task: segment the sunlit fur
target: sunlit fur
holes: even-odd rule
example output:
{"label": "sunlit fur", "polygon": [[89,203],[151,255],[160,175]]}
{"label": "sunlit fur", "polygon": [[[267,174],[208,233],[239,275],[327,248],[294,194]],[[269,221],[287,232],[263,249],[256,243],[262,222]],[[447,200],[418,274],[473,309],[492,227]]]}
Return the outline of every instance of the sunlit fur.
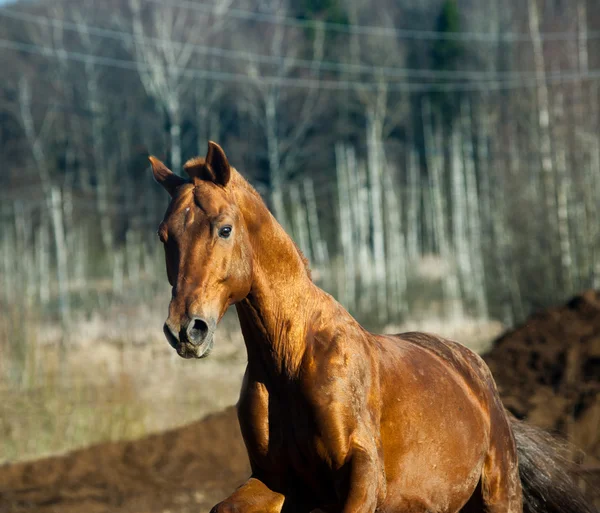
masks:
{"label": "sunlit fur", "polygon": [[[190,180],[177,179],[165,172],[162,164],[152,161],[156,180],[163,183],[173,198],[160,230],[166,249],[169,278],[174,287],[168,322],[175,333],[194,314],[218,321],[229,304],[235,304],[246,344],[248,363],[238,404],[238,416],[252,469],[252,477],[229,497],[212,509],[216,513],[308,512],[318,508],[327,512],[431,512],[486,511],[490,513],[521,513],[523,497],[556,497],[549,492],[553,479],[520,478],[517,453],[531,456],[525,469],[527,476],[539,461],[541,473],[552,459],[539,458],[540,450],[549,447],[534,436],[520,435],[515,442],[512,421],[501,403],[492,376],[481,358],[460,344],[420,332],[391,336],[375,335],[362,328],[342,306],[313,283],[304,258],[254,190],[229,164],[221,148],[210,142],[208,156],[185,165]],[[576,490],[563,479],[560,504],[527,500],[528,511],[591,511],[573,499]],[[220,241],[214,231],[222,215],[233,225],[232,241]]]}

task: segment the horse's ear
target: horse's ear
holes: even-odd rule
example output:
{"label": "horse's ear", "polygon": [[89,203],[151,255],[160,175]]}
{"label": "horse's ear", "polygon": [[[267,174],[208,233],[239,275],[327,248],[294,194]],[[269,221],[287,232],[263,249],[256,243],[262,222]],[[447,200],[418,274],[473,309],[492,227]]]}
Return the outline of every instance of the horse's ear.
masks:
{"label": "horse's ear", "polygon": [[209,140],[207,154],[205,158],[197,157],[190,160],[183,166],[186,173],[194,180],[198,180],[209,181],[224,187],[228,184],[231,176],[231,169],[224,152],[220,146]]}
{"label": "horse's ear", "polygon": [[148,156],[152,166],[153,175],[156,181],[165,188],[170,195],[173,196],[177,187],[178,187],[186,182],[184,179],[176,175],[170,170],[166,166],[162,161],[152,156]]}
{"label": "horse's ear", "polygon": [[204,162],[211,168],[214,179],[214,182],[222,186],[226,186],[230,180],[231,174],[231,169],[226,156],[222,148],[216,143],[209,140],[207,154]]}

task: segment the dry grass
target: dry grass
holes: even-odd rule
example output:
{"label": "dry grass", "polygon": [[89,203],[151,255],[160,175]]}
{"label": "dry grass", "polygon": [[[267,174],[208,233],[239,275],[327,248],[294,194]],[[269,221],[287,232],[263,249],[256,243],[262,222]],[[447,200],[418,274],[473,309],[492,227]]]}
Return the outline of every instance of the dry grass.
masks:
{"label": "dry grass", "polygon": [[[2,355],[0,365],[0,463],[33,458],[63,452],[101,441],[138,438],[148,433],[185,424],[233,403],[237,399],[245,362],[245,352],[241,335],[233,330],[230,318],[218,330],[214,353],[206,361],[184,360],[177,356],[164,339],[161,328],[163,317],[157,310],[133,308],[102,319],[96,317],[72,323],[70,332],[77,335],[63,341],[60,327],[33,322],[31,312],[15,313],[2,319]],[[26,342],[8,344],[10,331],[15,338],[16,326],[28,326],[24,335]],[[134,320],[144,326],[142,330],[132,327]],[[20,316],[27,316],[27,323],[17,321]]]}
{"label": "dry grass", "polygon": [[45,385],[17,391],[6,389],[1,392],[0,411],[1,455],[0,462],[19,460],[43,456],[106,440],[129,439],[139,437],[147,432],[144,405],[137,401],[130,383],[125,375],[122,382],[92,387],[80,382],[73,382],[67,387],[58,383],[58,378],[48,379]]}

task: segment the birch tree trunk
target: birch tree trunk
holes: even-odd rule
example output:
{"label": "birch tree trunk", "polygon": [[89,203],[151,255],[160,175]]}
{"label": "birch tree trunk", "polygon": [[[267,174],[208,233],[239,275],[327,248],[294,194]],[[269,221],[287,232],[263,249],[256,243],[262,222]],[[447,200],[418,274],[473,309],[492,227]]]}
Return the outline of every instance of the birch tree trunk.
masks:
{"label": "birch tree trunk", "polygon": [[387,247],[386,254],[386,280],[388,293],[387,298],[387,310],[390,320],[394,319],[396,315],[405,313],[409,310],[406,301],[407,283],[406,246],[400,205],[390,173],[387,169],[382,173],[384,192],[386,223],[387,227],[386,232]]}
{"label": "birch tree trunk", "polygon": [[[508,240],[508,236],[503,237],[505,251],[503,253],[507,262],[510,272],[510,277],[509,281],[511,294],[511,301],[516,318],[520,320],[524,318],[526,313],[521,287],[518,275],[517,262],[517,257],[512,240]],[[517,144],[514,135],[510,138],[509,143],[510,169],[512,177],[516,177],[521,176],[523,167],[521,163]],[[505,207],[505,195],[502,195],[503,203],[501,212],[508,212],[510,207]]]}
{"label": "birch tree trunk", "polygon": [[[475,168],[475,152],[473,146],[473,135],[470,110],[466,103],[462,104],[460,123],[462,135],[462,156],[465,179],[465,185],[468,238],[468,244],[471,263],[473,290],[473,298],[476,304],[476,319],[487,319],[489,315],[486,294],[486,289],[482,235],[482,221],[486,223],[489,219],[490,198],[489,181],[488,174],[491,169],[487,166],[481,170],[481,174],[487,176],[483,182],[487,185],[482,188],[482,195],[478,194],[477,178]],[[485,211],[485,217],[481,212]]]}
{"label": "birch tree trunk", "polygon": [[460,296],[460,286],[456,272],[454,261],[447,238],[446,216],[442,183],[442,147],[441,136],[435,137],[432,126],[431,109],[428,99],[424,98],[422,108],[422,117],[425,146],[425,153],[427,157],[427,165],[430,178],[432,199],[432,213],[433,225],[440,256],[446,268],[446,273],[442,280],[442,286],[444,306],[447,315],[451,318],[459,318],[463,314]]}
{"label": "birch tree trunk", "polygon": [[[99,83],[104,69],[88,59],[84,64],[86,89],[85,96],[88,109],[91,113],[90,125],[91,131],[91,140],[93,163],[96,181],[95,195],[99,218],[101,239],[107,256],[111,259],[114,243],[114,232],[111,213],[109,211],[109,201],[110,187],[114,172],[108,164],[105,154],[106,148],[105,128],[107,121],[106,105],[101,99],[101,88]],[[72,14],[76,21],[81,42],[87,54],[95,54],[102,43],[95,42],[90,33],[86,20],[86,16],[84,11],[93,8],[89,0],[84,2],[84,6],[75,10]]]}
{"label": "birch tree trunk", "polygon": [[30,230],[28,228],[27,216],[24,202],[19,200],[14,202],[14,218],[16,241],[15,253],[20,256],[15,267],[12,272],[14,272],[21,277],[22,281],[20,288],[23,292],[25,307],[31,307],[31,300],[34,294],[32,289],[32,285],[35,280],[35,275],[31,272],[25,271],[32,268],[29,261]]}
{"label": "birch tree trunk", "polygon": [[357,242],[359,263],[357,267],[357,276],[360,281],[360,288],[359,309],[364,312],[372,311],[375,300],[374,294],[376,286],[375,277],[375,266],[371,240],[369,204],[370,195],[366,165],[356,160],[354,152],[350,154],[355,159],[348,159],[352,186],[357,188],[355,195],[357,199],[352,210],[355,216],[358,238]]}
{"label": "birch tree trunk", "polygon": [[220,117],[218,113],[219,104],[225,89],[207,81],[194,86],[194,90],[196,106],[196,121],[197,141],[196,145],[198,154],[204,152],[208,140],[218,140],[221,133],[221,128]]}
{"label": "birch tree trunk", "polygon": [[305,178],[303,181],[304,195],[306,199],[307,213],[310,239],[314,261],[321,273],[325,273],[328,261],[328,252],[326,243],[322,238],[321,233],[316,199],[313,180],[310,178]]}
{"label": "birch tree trunk", "polygon": [[[495,245],[492,256],[499,280],[499,292],[496,296],[501,312],[501,320],[507,326],[513,326],[516,317],[520,319],[521,309],[518,282],[512,272],[512,260],[510,235],[506,223],[506,214],[509,210],[506,200],[504,175],[496,169],[492,200],[492,215],[491,219]],[[509,182],[513,176],[518,176],[518,157],[509,138],[506,162],[507,173]],[[496,166],[502,166],[502,162],[497,162]]]}
{"label": "birch tree trunk", "polygon": [[553,230],[557,206],[555,200],[556,196],[555,175],[553,163],[550,129],[550,106],[542,42],[540,34],[539,18],[537,0],[527,0],[528,12],[529,30],[532,42],[535,72],[537,85],[536,89],[538,116],[539,144],[544,190],[544,195],[548,229],[550,234]]}
{"label": "birch tree trunk", "polygon": [[467,238],[467,199],[462,158],[462,148],[459,131],[455,122],[452,129],[451,138],[451,181],[452,231],[454,246],[454,255],[458,270],[460,286],[463,291],[463,298],[470,302],[475,295],[473,277],[473,268],[471,260],[471,253]]}
{"label": "birch tree trunk", "polygon": [[172,169],[179,170],[182,168],[182,158],[181,135],[181,121],[180,101],[178,96],[173,96],[168,103],[169,120],[170,124],[169,133],[170,137],[171,161]]}
{"label": "birch tree trunk", "polygon": [[3,226],[1,231],[2,239],[2,272],[0,276],[3,282],[4,290],[4,296],[8,303],[8,299],[11,298],[17,287],[15,280],[17,273],[13,272],[15,268],[13,256],[17,253],[14,250],[16,246],[15,237],[11,226]]}
{"label": "birch tree trunk", "polygon": [[380,321],[385,319],[386,305],[386,267],[382,194],[381,187],[382,183],[383,163],[382,126],[383,120],[379,111],[372,111],[367,114],[367,127],[368,133],[367,137],[369,184],[369,199],[373,241],[373,263],[377,302],[376,307]]}
{"label": "birch tree trunk", "polygon": [[59,309],[62,323],[66,326],[69,321],[70,310],[67,281],[68,277],[67,246],[62,215],[62,207],[60,203],[60,189],[51,183],[50,172],[48,165],[49,161],[46,156],[44,144],[48,142],[52,121],[48,111],[40,130],[36,129],[31,110],[31,92],[29,84],[26,79],[21,79],[19,93],[19,106],[20,120],[27,140],[31,148],[33,160],[39,175],[42,188],[50,213],[56,256],[57,273],[59,296]]}
{"label": "birch tree trunk", "polygon": [[437,238],[438,238],[435,220],[434,191],[430,171],[430,158],[427,158],[428,164],[427,163],[428,176],[426,184],[422,185],[421,189],[420,200],[422,201],[423,233],[423,241],[422,245],[423,249],[423,254],[440,252],[437,246]]}
{"label": "birch tree trunk", "polygon": [[310,249],[310,243],[306,215],[306,210],[303,205],[299,187],[295,182],[290,185],[290,195],[294,224],[294,232],[296,235],[296,240],[301,250],[308,259],[309,261],[313,261]]}
{"label": "birch tree trunk", "polygon": [[124,269],[125,263],[124,252],[120,249],[116,249],[114,253],[114,257],[112,269],[112,290],[114,294],[119,295],[123,294],[124,288]]}
{"label": "birch tree trunk", "polygon": [[420,207],[420,193],[421,189],[418,156],[415,150],[409,148],[407,161],[408,175],[408,200],[406,210],[406,256],[410,263],[415,263],[422,253],[421,240],[421,225],[422,221],[419,217]]}
{"label": "birch tree trunk", "polygon": [[96,190],[97,205],[99,216],[101,236],[106,253],[110,256],[113,251],[113,241],[114,233],[111,215],[109,211],[109,197],[111,178],[112,173],[106,161],[105,154],[106,148],[104,134],[104,109],[99,98],[99,92],[96,74],[94,69],[88,69],[90,65],[86,65],[88,81],[89,106],[93,114],[91,123],[92,135],[92,147],[97,185]]}
{"label": "birch tree trunk", "polygon": [[354,254],[355,248],[353,242],[353,238],[354,226],[351,213],[351,200],[349,179],[350,171],[347,159],[347,153],[342,143],[338,143],[335,148],[336,160],[336,169],[338,193],[339,225],[340,240],[342,249],[343,261],[343,273],[337,273],[342,282],[338,284],[338,289],[342,303],[350,309],[354,309],[355,305],[356,292],[355,288],[356,280],[356,270],[354,266]]}
{"label": "birch tree trunk", "polygon": [[56,253],[57,267],[57,276],[59,295],[59,305],[61,316],[64,323],[68,322],[70,315],[70,308],[67,284],[68,280],[67,248],[64,230],[62,204],[62,197],[60,189],[56,186],[51,186],[50,191],[50,203],[52,223],[54,228],[54,240]]}
{"label": "birch tree trunk", "polygon": [[139,235],[139,230],[133,227],[126,232],[126,244],[125,249],[127,273],[128,282],[133,284],[138,283],[140,278],[140,262],[141,258]]}
{"label": "birch tree trunk", "polygon": [[281,167],[280,144],[277,127],[277,104],[274,91],[270,91],[267,95],[266,99],[265,114],[265,123],[269,171],[270,192],[271,202],[275,216],[284,229],[288,228],[287,215],[285,210],[283,194],[283,186],[284,182],[283,171]]}
{"label": "birch tree trunk", "polygon": [[[575,125],[574,130],[576,147],[571,149],[571,162],[566,167],[571,189],[571,201],[570,206],[574,222],[571,234],[573,255],[576,262],[577,279],[574,288],[580,288],[585,282],[593,265],[593,245],[588,242],[594,240],[592,232],[597,224],[597,219],[594,215],[590,216],[591,212],[596,207],[597,197],[592,196],[593,191],[592,184],[589,180],[591,176],[592,154],[595,150],[589,146],[590,138],[594,138],[598,127],[593,98],[589,93],[597,86],[580,79],[573,84],[574,106],[572,110]],[[572,67],[578,69],[581,77],[588,75],[588,51],[587,6],[585,0],[576,0],[575,13],[578,38],[575,47],[572,48],[570,62]],[[580,193],[583,197],[583,202],[577,202],[577,192],[578,180],[573,180],[573,168],[583,172],[583,188]],[[565,94],[570,93],[566,89]]]}
{"label": "birch tree trunk", "polygon": [[[585,184],[590,196],[588,217],[591,221],[589,226],[588,241],[600,241],[600,225],[598,221],[600,214],[600,207],[598,203],[598,198],[600,198],[600,133],[596,132],[595,134],[591,134],[587,141],[590,154],[590,163],[589,172],[586,177]],[[593,288],[600,288],[600,243],[597,242],[591,246],[589,259],[590,263],[590,267],[589,271]],[[597,127],[600,123],[600,108],[598,104],[598,98],[599,90],[596,84],[592,89],[590,93],[592,117]]]}
{"label": "birch tree trunk", "polygon": [[[371,290],[371,266],[368,264],[371,258],[370,247],[368,240],[369,235],[368,226],[368,195],[365,184],[366,179],[363,166],[359,166],[354,148],[349,145],[345,147],[345,157],[348,180],[348,190],[352,208],[350,209],[353,244],[354,249],[352,255],[354,259],[354,268],[356,273],[353,278],[360,283],[361,287],[366,289]],[[367,291],[363,296],[368,296]]]}
{"label": "birch tree trunk", "polygon": [[555,141],[554,146],[556,150],[557,194],[557,210],[560,256],[564,291],[568,293],[574,292],[573,273],[573,260],[570,241],[569,214],[570,179],[568,175],[566,150],[565,146],[566,142],[566,133],[561,129],[567,121],[564,119],[563,98],[562,93],[558,93],[556,97]]}
{"label": "birch tree trunk", "polygon": [[36,243],[37,249],[37,265],[39,280],[39,284],[38,288],[39,294],[39,300],[42,305],[44,305],[48,303],[50,299],[50,264],[48,256],[49,256],[51,251],[50,246],[50,242],[48,234],[48,225],[44,217],[43,218],[37,231],[37,239]]}

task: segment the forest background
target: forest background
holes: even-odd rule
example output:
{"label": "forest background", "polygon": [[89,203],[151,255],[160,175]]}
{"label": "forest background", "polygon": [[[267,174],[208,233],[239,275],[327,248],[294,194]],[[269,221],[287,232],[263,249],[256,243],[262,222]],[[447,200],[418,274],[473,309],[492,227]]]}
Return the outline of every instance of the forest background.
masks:
{"label": "forest background", "polygon": [[600,54],[600,4],[584,0],[428,0],[417,2],[382,0],[226,0],[212,3],[187,0],[24,0],[0,5],[0,161],[0,429],[2,461],[35,456],[109,438],[128,438],[184,422],[234,402],[245,358],[235,319],[226,318],[213,363],[193,366],[171,354],[161,334],[169,296],[162,248],[155,233],[168,201],[163,190],[152,181],[147,159],[149,152],[163,159],[177,172],[188,158],[205,153],[208,139],[221,143],[234,166],[251,181],[311,262],[316,282],[340,300],[366,327],[390,331],[416,327],[451,335],[481,350],[502,328],[515,325],[540,308],[561,302],[582,289],[600,287]]}

